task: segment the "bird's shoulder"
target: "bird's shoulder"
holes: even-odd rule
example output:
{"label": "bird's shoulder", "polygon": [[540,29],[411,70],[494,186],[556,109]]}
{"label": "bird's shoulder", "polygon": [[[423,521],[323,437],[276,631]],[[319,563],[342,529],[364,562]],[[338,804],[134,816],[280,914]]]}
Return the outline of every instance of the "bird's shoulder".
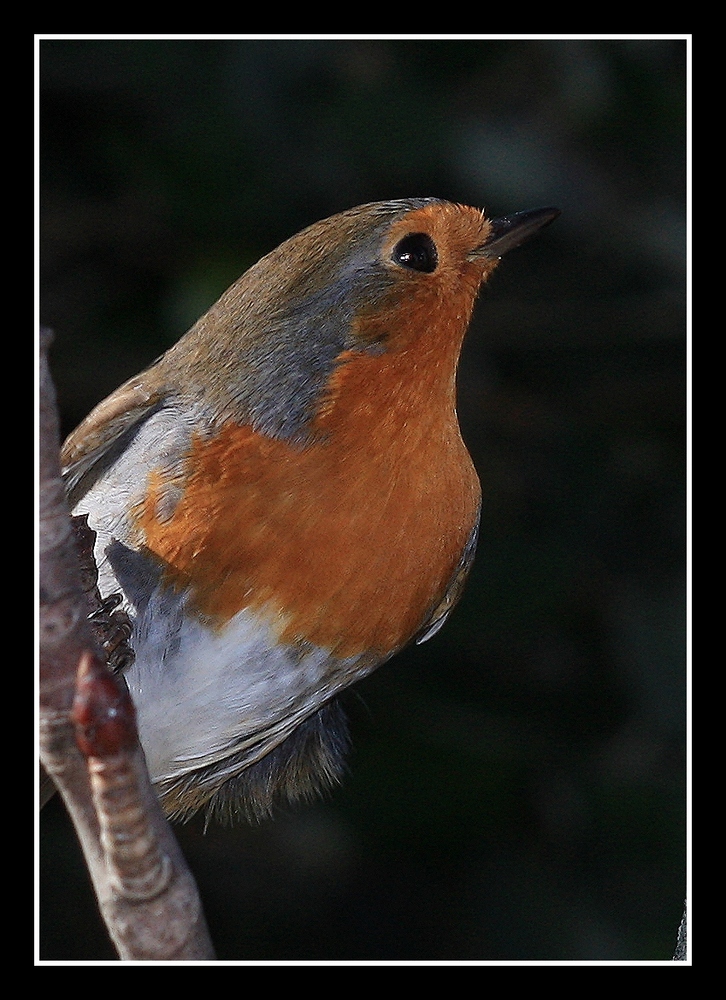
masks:
{"label": "bird's shoulder", "polygon": [[126,382],[94,408],[91,412],[66,439],[61,450],[61,467],[68,497],[72,507],[85,494],[122,453],[141,428],[155,413],[171,404],[171,397],[164,382],[152,368]]}

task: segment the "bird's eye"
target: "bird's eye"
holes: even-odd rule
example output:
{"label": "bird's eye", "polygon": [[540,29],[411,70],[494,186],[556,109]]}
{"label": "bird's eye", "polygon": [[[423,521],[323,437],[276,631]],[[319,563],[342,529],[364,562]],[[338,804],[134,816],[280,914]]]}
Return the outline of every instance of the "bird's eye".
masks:
{"label": "bird's eye", "polygon": [[425,273],[431,273],[436,269],[438,262],[438,256],[435,243],[427,233],[411,233],[397,243],[392,254],[392,260],[403,267]]}

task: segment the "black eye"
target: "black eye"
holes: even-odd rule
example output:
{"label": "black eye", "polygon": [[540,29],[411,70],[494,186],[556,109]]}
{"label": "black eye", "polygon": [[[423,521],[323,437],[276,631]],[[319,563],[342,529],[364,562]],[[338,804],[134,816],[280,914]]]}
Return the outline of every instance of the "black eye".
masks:
{"label": "black eye", "polygon": [[435,244],[429,235],[425,233],[411,233],[399,241],[393,250],[392,257],[393,261],[402,266],[419,272],[432,273],[436,268],[439,261]]}

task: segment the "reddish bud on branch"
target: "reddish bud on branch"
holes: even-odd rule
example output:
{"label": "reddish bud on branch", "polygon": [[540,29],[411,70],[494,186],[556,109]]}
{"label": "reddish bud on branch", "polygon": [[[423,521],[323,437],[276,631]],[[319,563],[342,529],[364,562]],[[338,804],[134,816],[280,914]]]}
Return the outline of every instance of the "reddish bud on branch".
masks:
{"label": "reddish bud on branch", "polygon": [[109,757],[134,748],[137,741],[134,706],[124,682],[118,679],[91,653],[86,652],[79,663],[75,697],[72,710],[72,717],[76,730],[76,741],[79,748],[86,757]]}

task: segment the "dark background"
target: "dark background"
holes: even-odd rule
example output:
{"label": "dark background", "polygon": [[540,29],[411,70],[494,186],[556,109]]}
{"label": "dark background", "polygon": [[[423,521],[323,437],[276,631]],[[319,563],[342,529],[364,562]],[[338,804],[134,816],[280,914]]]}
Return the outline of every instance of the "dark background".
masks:
{"label": "dark background", "polygon": [[[557,204],[563,215],[534,241],[507,257],[483,293],[461,362],[459,410],[463,431],[482,478],[485,499],[478,559],[464,600],[442,633],[382,668],[348,697],[355,743],[344,785],[321,804],[284,811],[259,827],[209,828],[195,821],[177,831],[198,881],[219,958],[274,960],[670,960],[685,896],[686,155],[686,40],[320,40],[44,40],[40,42],[41,318],[57,332],[52,358],[66,432],[102,397],[168,347],[245,268],[287,236],[324,216],[366,201],[432,195],[488,208],[493,215]],[[40,955],[47,960],[112,958],[67,820],[57,802],[45,809],[40,826]]]}

